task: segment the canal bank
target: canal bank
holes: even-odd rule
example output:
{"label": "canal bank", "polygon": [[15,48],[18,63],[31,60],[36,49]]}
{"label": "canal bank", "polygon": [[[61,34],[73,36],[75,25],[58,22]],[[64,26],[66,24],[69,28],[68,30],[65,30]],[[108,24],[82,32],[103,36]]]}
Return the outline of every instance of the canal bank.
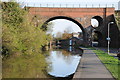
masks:
{"label": "canal bank", "polygon": [[86,48],[81,48],[85,51],[84,52],[79,65],[77,70],[73,77],[73,80],[77,78],[87,78],[85,79],[90,78],[94,78],[95,80],[95,78],[99,79],[102,78],[104,80],[108,79],[113,80],[114,80],[114,79],[111,74],[106,68],[96,55],[93,51],[93,50]]}

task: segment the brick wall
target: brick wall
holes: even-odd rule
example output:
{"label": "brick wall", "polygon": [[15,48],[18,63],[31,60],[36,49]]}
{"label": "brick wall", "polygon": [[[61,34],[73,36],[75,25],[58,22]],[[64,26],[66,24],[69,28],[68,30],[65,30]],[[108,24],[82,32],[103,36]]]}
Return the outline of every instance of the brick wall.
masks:
{"label": "brick wall", "polygon": [[[104,15],[104,8],[53,8],[39,7],[29,7],[29,13],[32,15],[39,15],[44,18],[48,19],[55,16],[65,16],[70,17],[76,20],[81,23],[84,27],[88,27],[90,25],[90,21],[93,16],[101,16],[103,19]],[[106,8],[106,16],[113,14],[114,14],[114,8]]]}

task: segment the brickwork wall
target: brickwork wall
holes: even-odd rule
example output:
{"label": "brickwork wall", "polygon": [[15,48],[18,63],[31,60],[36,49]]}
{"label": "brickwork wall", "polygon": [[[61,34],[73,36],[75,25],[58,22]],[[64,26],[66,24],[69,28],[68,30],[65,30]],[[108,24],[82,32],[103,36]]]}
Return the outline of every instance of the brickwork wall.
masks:
{"label": "brickwork wall", "polygon": [[[101,16],[103,19],[104,15],[104,8],[47,8],[43,7],[45,8],[41,7],[30,7],[29,9],[29,13],[32,15],[39,15],[43,18],[47,18],[44,20],[46,20],[52,17],[59,16],[65,16],[70,17],[76,20],[81,23],[84,27],[88,27],[90,25],[90,21],[93,16]],[[106,16],[108,16],[112,14],[114,14],[114,8],[106,8]]]}

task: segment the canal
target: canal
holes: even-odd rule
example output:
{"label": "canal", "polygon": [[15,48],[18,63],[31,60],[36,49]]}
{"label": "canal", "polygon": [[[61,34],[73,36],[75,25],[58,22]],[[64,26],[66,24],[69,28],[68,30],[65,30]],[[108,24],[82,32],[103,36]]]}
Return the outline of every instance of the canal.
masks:
{"label": "canal", "polygon": [[[62,47],[55,49],[50,50],[50,51],[43,52],[41,53],[46,55],[44,56],[43,56],[40,54],[23,55],[16,55],[8,57],[7,59],[3,61],[3,78],[50,78],[48,77],[57,78],[55,79],[60,78],[72,78],[72,77],[74,74],[80,61],[83,51],[79,48],[76,49],[76,48],[69,46],[71,47]],[[44,62],[45,61],[48,63],[44,64]],[[47,77],[45,76],[47,73]],[[44,73],[43,71],[44,69]]]}
{"label": "canal", "polygon": [[57,78],[72,78],[72,77],[74,74],[80,61],[83,51],[79,48],[77,48],[77,49],[71,46],[69,47],[64,47],[64,48],[62,47],[58,49],[53,49],[53,50],[49,52],[49,56],[46,58],[47,62],[51,62],[50,63],[47,69],[48,69],[47,71],[49,75],[50,75]]}

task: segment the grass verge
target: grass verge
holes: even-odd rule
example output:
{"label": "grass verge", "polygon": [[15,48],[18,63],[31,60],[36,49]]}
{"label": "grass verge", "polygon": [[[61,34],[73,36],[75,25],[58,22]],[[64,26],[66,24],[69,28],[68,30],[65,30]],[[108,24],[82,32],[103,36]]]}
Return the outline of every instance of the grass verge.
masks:
{"label": "grass verge", "polygon": [[99,58],[109,71],[110,71],[114,78],[117,78],[115,79],[120,80],[120,78],[118,74],[120,74],[119,72],[120,62],[117,58],[114,57],[109,55],[103,51],[99,50],[94,50],[94,51]]}

